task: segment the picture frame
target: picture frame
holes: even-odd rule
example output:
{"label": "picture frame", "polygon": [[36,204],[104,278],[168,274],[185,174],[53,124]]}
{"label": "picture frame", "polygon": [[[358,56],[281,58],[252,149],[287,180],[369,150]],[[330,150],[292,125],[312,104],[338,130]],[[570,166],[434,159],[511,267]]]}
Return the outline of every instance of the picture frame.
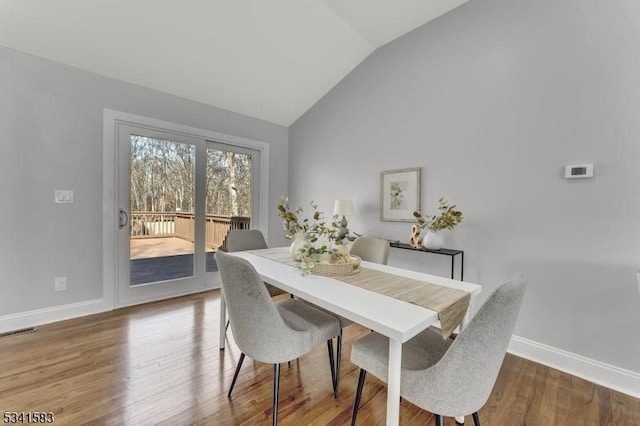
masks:
{"label": "picture frame", "polygon": [[421,209],[421,168],[411,168],[383,171],[380,175],[380,221],[413,222],[417,220],[413,215],[414,211]]}

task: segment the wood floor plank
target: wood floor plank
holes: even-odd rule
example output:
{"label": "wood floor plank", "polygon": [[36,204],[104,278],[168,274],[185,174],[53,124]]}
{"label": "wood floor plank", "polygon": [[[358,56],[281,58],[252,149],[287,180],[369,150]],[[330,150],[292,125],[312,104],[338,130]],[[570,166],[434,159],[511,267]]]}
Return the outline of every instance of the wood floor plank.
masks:
{"label": "wood floor plank", "polygon": [[[229,332],[225,351],[219,351],[219,291],[209,292],[132,307],[43,326],[37,332],[0,339],[0,411],[53,411],[56,425],[250,425],[270,423],[273,367],[246,358],[231,399],[227,398],[227,393],[240,353]],[[640,425],[640,400],[512,355],[507,355],[491,397],[479,413],[483,425]],[[326,345],[321,345],[289,366],[282,364],[279,415],[280,425],[349,425],[359,369],[348,361],[352,343],[370,331],[356,325],[345,329],[339,398],[333,397]],[[358,420],[358,425],[381,425],[385,423],[386,407],[386,385],[369,374],[364,390]],[[433,424],[433,415],[403,400],[401,406],[401,425]],[[455,426],[454,419],[447,418],[444,425]],[[468,415],[465,425],[474,424]]]}

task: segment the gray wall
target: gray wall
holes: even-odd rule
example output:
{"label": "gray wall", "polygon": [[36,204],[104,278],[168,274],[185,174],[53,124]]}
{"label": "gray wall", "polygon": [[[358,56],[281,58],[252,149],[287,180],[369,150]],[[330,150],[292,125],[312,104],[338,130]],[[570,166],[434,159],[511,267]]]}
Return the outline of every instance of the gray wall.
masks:
{"label": "gray wall", "polygon": [[[102,249],[103,108],[107,108],[171,122],[262,141],[270,144],[270,210],[275,211],[280,195],[286,191],[287,182],[288,140],[287,128],[103,77],[0,47],[0,210],[0,316],[102,298]],[[53,203],[54,189],[74,189],[76,201],[74,205],[57,205]],[[54,276],[68,276],[67,292],[53,293]],[[271,216],[269,229],[280,230],[281,224],[276,215]]]}
{"label": "gray wall", "polygon": [[[357,212],[350,220],[351,228],[372,235],[408,241],[411,225],[379,221],[379,171],[418,166],[423,167],[423,208],[434,213],[439,196],[446,196],[465,212],[466,222],[447,236],[445,246],[466,250],[466,280],[485,284],[484,297],[518,270],[528,272],[529,285],[515,335],[640,373],[640,296],[634,275],[640,264],[640,198],[638,194],[638,173],[640,122],[640,3],[635,0],[602,1],[598,0],[474,0],[375,52],[290,128],[289,190],[292,201],[303,204],[314,198],[323,210],[331,212],[334,198],[354,198]],[[391,263],[447,275],[447,259],[392,250]],[[577,182],[563,179],[563,166],[577,162],[594,162],[596,178]]]}

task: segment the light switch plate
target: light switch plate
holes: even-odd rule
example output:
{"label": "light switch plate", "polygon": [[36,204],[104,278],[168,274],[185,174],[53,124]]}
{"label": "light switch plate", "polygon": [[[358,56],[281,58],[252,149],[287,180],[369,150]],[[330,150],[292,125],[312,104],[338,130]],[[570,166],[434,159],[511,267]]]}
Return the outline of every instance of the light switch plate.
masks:
{"label": "light switch plate", "polygon": [[55,203],[60,203],[73,204],[74,202],[74,191],[72,190],[56,190],[54,191],[55,199]]}

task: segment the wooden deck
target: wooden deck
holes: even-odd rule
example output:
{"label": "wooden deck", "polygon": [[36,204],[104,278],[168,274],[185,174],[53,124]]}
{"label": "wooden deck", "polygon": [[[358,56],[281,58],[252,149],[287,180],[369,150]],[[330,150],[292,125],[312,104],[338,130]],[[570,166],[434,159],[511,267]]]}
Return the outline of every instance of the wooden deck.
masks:
{"label": "wooden deck", "polygon": [[[130,245],[130,285],[134,286],[144,284],[184,278],[193,276],[193,268],[194,244],[181,238],[173,237],[162,237],[158,238],[132,238]],[[206,272],[214,272],[218,270],[214,257],[214,249],[206,248]]]}
{"label": "wooden deck", "polygon": [[[130,241],[130,259],[133,260],[187,254],[194,254],[194,244],[178,237],[160,237],[158,238],[132,238]],[[206,252],[214,252],[212,248],[207,247]]]}

